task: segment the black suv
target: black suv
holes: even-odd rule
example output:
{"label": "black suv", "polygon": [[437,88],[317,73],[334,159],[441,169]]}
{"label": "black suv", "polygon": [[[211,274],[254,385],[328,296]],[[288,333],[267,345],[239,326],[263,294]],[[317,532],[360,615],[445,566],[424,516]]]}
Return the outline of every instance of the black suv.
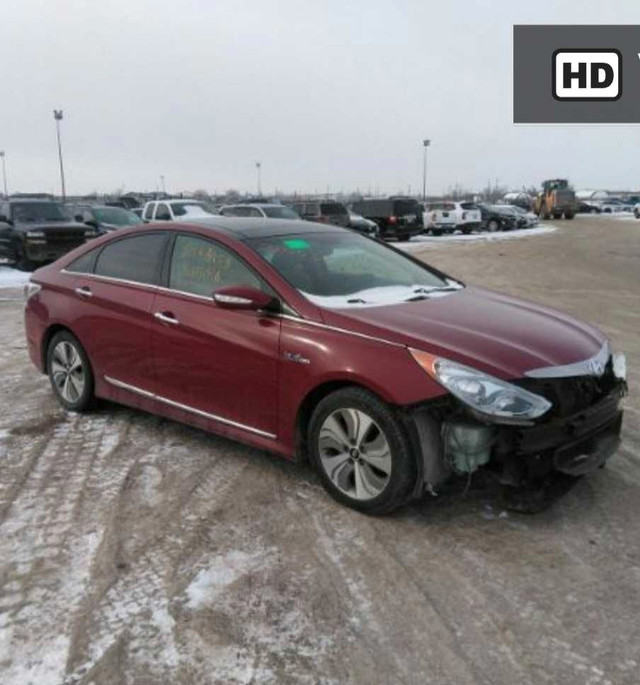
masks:
{"label": "black suv", "polygon": [[391,198],[387,199],[366,199],[352,203],[352,208],[354,212],[375,222],[379,228],[379,237],[385,239],[394,237],[401,241],[409,240],[412,236],[423,232],[422,207],[416,200],[409,198]]}
{"label": "black suv", "polygon": [[36,266],[56,259],[85,242],[87,238],[98,236],[98,231],[73,220],[66,211],[62,204],[51,200],[10,199],[0,203],[0,256],[13,261],[22,269],[30,269]]}

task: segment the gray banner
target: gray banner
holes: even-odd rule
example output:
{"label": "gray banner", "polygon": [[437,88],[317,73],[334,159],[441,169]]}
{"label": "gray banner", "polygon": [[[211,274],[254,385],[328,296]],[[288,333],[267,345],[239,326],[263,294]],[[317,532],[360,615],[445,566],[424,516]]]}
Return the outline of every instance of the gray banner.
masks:
{"label": "gray banner", "polygon": [[[513,47],[513,109],[514,123],[640,123],[640,26],[622,25],[514,25]],[[617,99],[607,98],[607,93],[616,92],[616,87],[620,90]],[[601,87],[608,77],[612,82],[608,89]],[[560,91],[567,99],[556,97]],[[619,61],[613,54],[619,52]],[[603,66],[602,62],[609,62],[609,66]]]}

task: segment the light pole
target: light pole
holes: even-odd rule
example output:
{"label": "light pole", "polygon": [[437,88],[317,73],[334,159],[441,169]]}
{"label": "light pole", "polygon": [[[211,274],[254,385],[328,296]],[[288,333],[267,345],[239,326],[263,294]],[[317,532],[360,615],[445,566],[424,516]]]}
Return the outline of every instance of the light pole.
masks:
{"label": "light pole", "polygon": [[256,162],[257,176],[257,186],[258,196],[262,195],[261,186],[261,169],[262,165],[260,161]]}
{"label": "light pole", "polygon": [[427,203],[426,202],[426,190],[427,168],[427,150],[429,146],[431,141],[428,139],[424,139],[423,142],[423,193],[422,191],[423,198],[423,202]]}
{"label": "light pole", "polygon": [[165,183],[165,177],[164,175],[160,175],[161,185],[163,194],[166,194]]}
{"label": "light pole", "polygon": [[62,202],[64,203],[66,199],[65,183],[63,162],[61,141],[60,132],[60,122],[63,118],[63,110],[54,110],[54,118],[56,122],[57,136],[61,182],[62,196]]}
{"label": "light pole", "polygon": [[0,158],[2,159],[3,181],[4,191],[4,195],[5,199],[8,199],[7,181],[6,176],[5,156],[5,152],[4,151],[0,151]]}

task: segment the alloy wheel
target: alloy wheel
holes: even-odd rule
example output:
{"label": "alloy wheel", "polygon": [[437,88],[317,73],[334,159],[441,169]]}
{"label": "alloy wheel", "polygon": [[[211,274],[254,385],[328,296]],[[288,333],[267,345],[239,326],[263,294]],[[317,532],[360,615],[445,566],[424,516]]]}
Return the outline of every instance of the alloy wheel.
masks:
{"label": "alloy wheel", "polygon": [[51,359],[51,375],[57,391],[64,400],[71,404],[78,402],[84,391],[86,379],[84,365],[79,352],[71,342],[64,340],[55,345]]}
{"label": "alloy wheel", "polygon": [[319,432],[319,454],[322,467],[333,484],[343,493],[349,497],[358,500],[372,500],[383,492],[390,480],[392,465],[392,455],[388,440],[383,432],[371,417],[363,411],[351,408],[334,410],[324,421]]}

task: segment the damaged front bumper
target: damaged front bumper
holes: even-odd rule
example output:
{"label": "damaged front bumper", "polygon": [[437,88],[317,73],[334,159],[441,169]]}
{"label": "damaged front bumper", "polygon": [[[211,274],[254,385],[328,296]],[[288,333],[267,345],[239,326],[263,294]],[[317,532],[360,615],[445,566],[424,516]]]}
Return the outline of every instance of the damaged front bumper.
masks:
{"label": "damaged front bumper", "polygon": [[457,475],[469,479],[477,472],[483,472],[502,485],[517,488],[534,489],[554,473],[572,477],[582,476],[603,466],[619,447],[622,422],[621,400],[626,393],[626,384],[620,380],[602,397],[592,405],[565,416],[557,416],[525,426],[507,425],[480,420],[451,398],[439,403],[414,408],[411,414],[412,434],[422,473],[421,488],[436,494],[445,483]]}

